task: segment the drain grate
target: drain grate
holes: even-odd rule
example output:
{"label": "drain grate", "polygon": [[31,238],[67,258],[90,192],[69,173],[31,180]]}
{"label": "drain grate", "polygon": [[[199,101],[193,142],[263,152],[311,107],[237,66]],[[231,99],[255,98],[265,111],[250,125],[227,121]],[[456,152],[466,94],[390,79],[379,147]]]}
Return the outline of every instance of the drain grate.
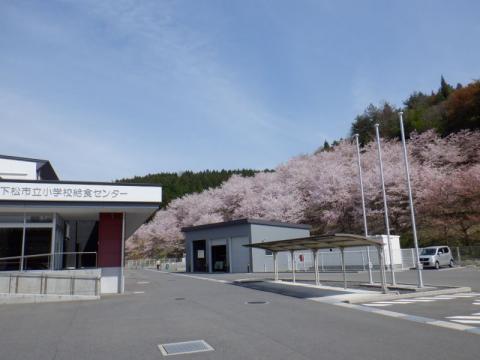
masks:
{"label": "drain grate", "polygon": [[207,343],[206,341],[202,340],[193,340],[195,341],[180,342],[174,343],[162,344],[158,345],[159,349],[164,356],[195,353],[199,352],[214,351],[214,348]]}
{"label": "drain grate", "polygon": [[266,301],[249,301],[245,302],[245,304],[267,304],[270,302]]}
{"label": "drain grate", "polygon": [[185,300],[185,298],[183,297],[179,297],[175,298],[175,300]]}

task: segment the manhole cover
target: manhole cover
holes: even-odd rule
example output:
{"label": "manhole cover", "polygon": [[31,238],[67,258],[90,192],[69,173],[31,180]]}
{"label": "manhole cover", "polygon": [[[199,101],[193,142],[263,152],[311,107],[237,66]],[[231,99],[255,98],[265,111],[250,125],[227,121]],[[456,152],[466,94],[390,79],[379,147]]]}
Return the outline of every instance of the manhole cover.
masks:
{"label": "manhole cover", "polygon": [[270,302],[266,301],[249,301],[245,302],[245,304],[267,304]]}
{"label": "manhole cover", "polygon": [[202,340],[193,340],[195,341],[180,342],[174,343],[162,344],[158,345],[159,349],[164,356],[195,353],[199,352],[214,351],[214,348],[207,343],[206,341]]}

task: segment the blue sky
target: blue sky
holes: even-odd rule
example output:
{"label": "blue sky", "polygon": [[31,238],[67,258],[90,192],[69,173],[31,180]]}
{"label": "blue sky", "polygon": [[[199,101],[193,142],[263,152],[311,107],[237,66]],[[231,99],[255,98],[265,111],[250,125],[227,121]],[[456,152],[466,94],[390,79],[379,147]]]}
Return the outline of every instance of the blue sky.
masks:
{"label": "blue sky", "polygon": [[152,172],[232,168],[272,168],[293,156],[314,151],[326,139],[330,141],[347,135],[352,121],[368,104],[388,100],[399,106],[413,90],[430,91],[438,87],[441,74],[454,85],[480,78],[480,1],[396,1],[246,0],[130,1],[126,0],[38,1],[0,1],[0,154],[50,159],[62,179],[109,180]]}

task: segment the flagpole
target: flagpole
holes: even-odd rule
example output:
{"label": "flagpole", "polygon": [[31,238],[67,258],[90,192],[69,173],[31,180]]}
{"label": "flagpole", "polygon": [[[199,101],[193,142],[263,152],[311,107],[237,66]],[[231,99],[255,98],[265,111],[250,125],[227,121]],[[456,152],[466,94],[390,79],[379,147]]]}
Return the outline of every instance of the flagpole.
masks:
{"label": "flagpole", "polygon": [[403,149],[403,153],[405,169],[407,185],[411,218],[414,243],[415,251],[416,263],[418,282],[418,287],[420,288],[424,287],[422,275],[422,265],[420,262],[419,255],[418,240],[417,236],[415,216],[414,209],[412,192],[410,178],[410,174],[408,162],[408,158],[404,131],[403,116],[403,112],[399,112],[399,119],[400,123],[401,137]]}

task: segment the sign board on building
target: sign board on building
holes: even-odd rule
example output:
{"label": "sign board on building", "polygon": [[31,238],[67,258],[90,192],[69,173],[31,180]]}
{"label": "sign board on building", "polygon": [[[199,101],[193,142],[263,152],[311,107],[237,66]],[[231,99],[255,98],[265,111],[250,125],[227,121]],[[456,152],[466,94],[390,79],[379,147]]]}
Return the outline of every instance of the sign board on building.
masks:
{"label": "sign board on building", "polygon": [[162,200],[162,188],[155,186],[144,186],[108,184],[70,183],[15,182],[3,181],[0,180],[0,200],[39,201],[63,201],[86,202],[96,201],[103,202],[143,202],[160,203]]}
{"label": "sign board on building", "polygon": [[204,259],[205,257],[204,250],[198,250],[197,257],[199,259]]}

